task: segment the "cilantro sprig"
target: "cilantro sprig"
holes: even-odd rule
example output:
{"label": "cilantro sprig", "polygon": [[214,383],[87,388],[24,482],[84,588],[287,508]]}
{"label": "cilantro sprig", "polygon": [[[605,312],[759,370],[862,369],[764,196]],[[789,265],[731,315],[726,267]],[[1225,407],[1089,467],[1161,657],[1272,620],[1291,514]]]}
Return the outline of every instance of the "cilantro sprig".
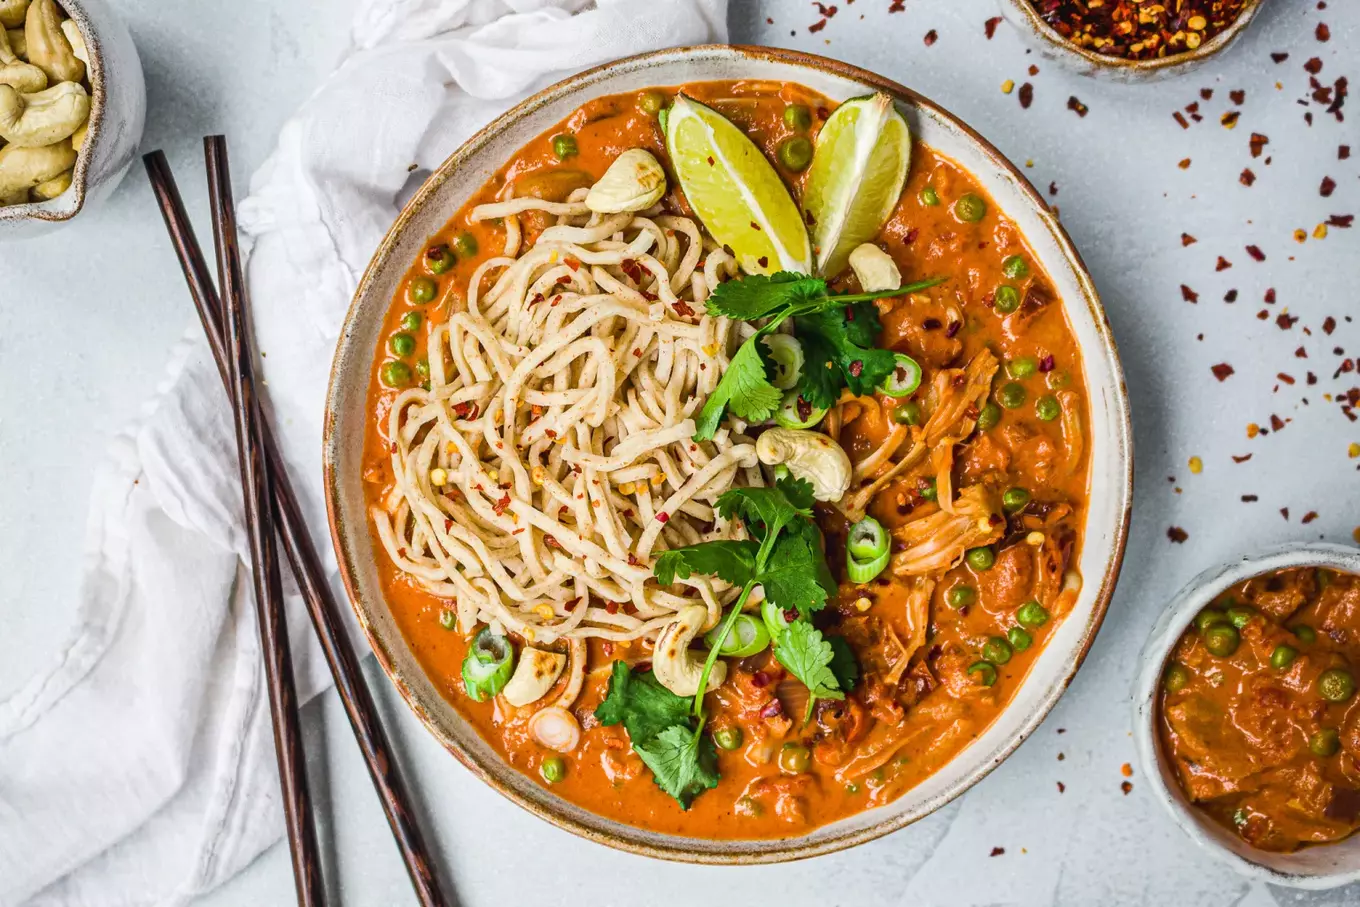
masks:
{"label": "cilantro sprig", "polygon": [[708,314],[746,321],[769,319],[742,345],[696,419],[695,441],[711,440],[727,411],[751,423],[771,418],[784,394],[769,380],[773,369],[763,338],[792,316],[795,330],[804,347],[805,367],[797,391],[814,406],[831,406],[843,385],[858,394],[867,392],[893,371],[892,353],[874,346],[880,326],[872,300],[914,293],[943,283],[944,278],[919,281],[896,289],[868,293],[831,295],[824,280],[791,272],[779,272],[771,276],[748,275],[719,284],[705,302]]}

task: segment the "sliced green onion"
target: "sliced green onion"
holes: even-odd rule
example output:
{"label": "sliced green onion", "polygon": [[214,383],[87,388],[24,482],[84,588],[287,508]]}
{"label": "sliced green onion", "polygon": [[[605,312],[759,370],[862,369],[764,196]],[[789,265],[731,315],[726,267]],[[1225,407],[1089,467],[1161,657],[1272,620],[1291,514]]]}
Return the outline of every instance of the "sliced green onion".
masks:
{"label": "sliced green onion", "polygon": [[763,338],[766,346],[775,365],[774,374],[770,383],[780,390],[788,391],[794,388],[802,374],[804,359],[801,343],[792,335],[784,334],[770,334]]}
{"label": "sliced green onion", "polygon": [[514,665],[514,648],[508,639],[492,632],[489,627],[484,627],[474,638],[462,666],[462,677],[468,695],[476,701],[483,701],[498,694],[510,679]]}
{"label": "sliced green onion", "polygon": [[[760,619],[744,613],[737,617],[718,652],[720,656],[744,658],[762,651],[770,644],[771,636],[767,628]],[[719,624],[707,633],[704,639],[709,648],[713,648],[723,625]]]}
{"label": "sliced green onion", "polygon": [[888,551],[889,541],[887,532],[877,520],[871,517],[866,517],[852,526],[847,537],[847,551],[852,559],[861,560],[871,560]]}
{"label": "sliced green onion", "polygon": [[883,381],[879,386],[879,390],[888,396],[896,398],[908,396],[916,391],[921,383],[922,371],[918,363],[908,355],[898,353],[894,354],[895,368]]}
{"label": "sliced green onion", "polygon": [[775,423],[781,427],[791,429],[806,429],[814,427],[825,417],[827,409],[815,407],[799,396],[796,391],[790,390],[785,395],[775,415]]}
{"label": "sliced green onion", "polygon": [[889,561],[889,552],[885,551],[871,560],[860,561],[852,557],[847,559],[847,573],[850,580],[857,585],[869,582],[879,575],[886,567]]}

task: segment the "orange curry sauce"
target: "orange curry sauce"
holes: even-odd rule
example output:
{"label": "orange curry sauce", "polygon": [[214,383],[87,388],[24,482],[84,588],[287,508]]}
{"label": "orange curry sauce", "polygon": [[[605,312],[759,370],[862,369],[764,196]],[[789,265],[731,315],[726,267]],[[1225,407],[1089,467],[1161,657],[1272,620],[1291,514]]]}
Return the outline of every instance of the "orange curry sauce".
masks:
{"label": "orange curry sauce", "polygon": [[[982,220],[966,224],[953,215],[953,202],[967,192],[987,198],[967,171],[915,141],[906,188],[877,242],[896,259],[905,281],[946,275],[948,282],[912,298],[880,301],[884,329],[878,344],[914,356],[923,368],[922,394],[939,367],[959,366],[985,345],[1003,362],[995,386],[1011,381],[1003,364],[1029,356],[1043,365],[1021,381],[1027,400],[959,448],[954,470],[956,487],[986,478],[1003,488],[1022,486],[1033,494],[1030,509],[1013,516],[992,568],[977,572],[965,563],[948,572],[935,589],[928,640],[892,688],[883,682],[887,629],[906,640],[905,592],[888,570],[862,588],[844,581],[844,520],[829,507],[819,512],[832,569],[842,581],[838,598],[819,614],[818,623],[851,641],[861,665],[861,680],[845,702],[823,710],[805,727],[784,719],[784,734],[772,733],[760,708],[793,684],[768,651],[732,665],[729,682],[708,697],[709,731],[740,724],[746,743],[735,751],[718,750],[721,784],[697,797],[687,812],[655,785],[620,727],[599,727],[592,713],[605,695],[612,661],[648,662],[652,643],[613,644],[590,639],[590,672],[574,710],[584,734],[554,792],[598,814],[653,831],[711,838],[767,838],[793,836],[895,798],[933,773],[988,727],[1010,700],[1062,616],[1063,604],[1045,600],[1053,619],[1031,631],[1034,645],[998,667],[996,684],[985,688],[968,672],[986,640],[1016,627],[1015,608],[1037,595],[1039,561],[1024,540],[1027,532],[1041,528],[1064,537],[1064,565],[1075,564],[1085,521],[1089,454],[1079,454],[1064,468],[1061,422],[1036,419],[1035,401],[1059,388],[1073,393],[1082,426],[1088,424],[1080,353],[1060,303],[1016,226],[990,203]],[[391,487],[387,412],[396,393],[382,384],[378,370],[393,357],[385,342],[409,311],[423,315],[411,364],[424,357],[426,330],[463,305],[467,282],[477,265],[504,247],[504,228],[491,221],[469,224],[468,213],[514,181],[517,194],[555,199],[597,180],[620,152],[640,146],[669,161],[656,115],[643,110],[643,92],[594,99],[521,149],[430,241],[431,246],[471,234],[479,250],[439,276],[437,301],[418,306],[403,292],[392,304],[370,383],[364,475],[371,503],[380,503]],[[468,641],[440,624],[448,604],[402,575],[377,544],[387,601],[412,650],[446,696],[516,768],[543,784],[538,768],[552,753],[530,740],[523,718],[512,718],[494,701],[475,703],[463,693],[460,671]],[[786,105],[803,104],[812,110],[811,138],[836,105],[796,83],[708,82],[658,90],[670,97],[680,89],[739,124],[773,162],[778,143],[796,132],[782,119]],[[887,485],[869,509],[888,529],[938,509],[922,499],[918,478]],[[904,725],[910,738],[885,762],[851,778],[843,772],[855,746],[880,726]],[[839,437],[853,461],[866,455],[892,426],[878,411],[847,419]],[[776,753],[787,740],[807,743],[814,758],[804,774],[782,775]],[[1004,317],[992,309],[993,290],[1004,283],[1016,287],[1025,303],[1016,314]],[[553,153],[552,136],[574,134],[580,152],[562,162]],[[975,601],[959,609],[946,604],[946,594],[957,585],[976,589]],[[1002,274],[1005,258],[1023,255],[1030,272],[1019,279]],[[665,203],[672,211],[692,216],[672,177]],[[551,221],[537,213],[521,218],[528,242]],[[775,164],[796,200],[803,178]],[[407,277],[431,276],[424,262],[416,261]],[[965,314],[962,324],[948,321],[950,302]],[[921,199],[928,186],[939,200],[932,206]],[[858,288],[848,274],[835,287]],[[788,704],[787,713],[802,716],[801,706]]]}

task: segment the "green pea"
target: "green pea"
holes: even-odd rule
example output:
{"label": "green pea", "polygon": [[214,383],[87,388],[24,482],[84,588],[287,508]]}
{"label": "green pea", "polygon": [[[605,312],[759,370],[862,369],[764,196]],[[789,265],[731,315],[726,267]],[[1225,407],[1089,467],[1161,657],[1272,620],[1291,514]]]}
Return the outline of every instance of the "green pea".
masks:
{"label": "green pea", "polygon": [[913,426],[921,424],[921,408],[919,403],[912,401],[896,406],[893,411],[893,420],[899,424]]}
{"label": "green pea", "polygon": [[411,334],[404,332],[399,332],[392,335],[389,341],[389,348],[394,355],[401,357],[405,357],[410,355],[415,351],[416,345],[415,339]]}
{"label": "green pea", "polygon": [[932,478],[927,480],[927,485],[920,492],[923,500],[933,502],[938,500],[938,490],[936,486],[936,480]]}
{"label": "green pea", "polygon": [[1194,623],[1197,629],[1202,633],[1206,631],[1212,626],[1224,624],[1228,624],[1229,621],[1226,613],[1220,610],[1212,608],[1205,608],[1195,616]]}
{"label": "green pea", "polygon": [[427,248],[425,255],[425,265],[432,273],[437,275],[445,273],[453,267],[456,262],[455,256],[447,245],[440,244]]}
{"label": "green pea", "polygon": [[1017,379],[1022,379],[1027,378],[1037,373],[1039,364],[1037,358],[1030,356],[1022,356],[1011,361],[1008,366],[1008,370],[1011,376]]}
{"label": "green pea", "polygon": [[973,664],[967,669],[967,673],[975,678],[979,684],[985,687],[990,687],[994,685],[997,679],[997,673],[995,667],[990,663],[986,661],[978,661]]}
{"label": "green pea", "polygon": [[1226,613],[1230,623],[1235,627],[1239,629],[1243,628],[1257,613],[1255,609],[1249,606],[1243,605],[1235,605],[1227,608]]}
{"label": "green pea", "polygon": [[664,95],[656,91],[646,91],[639,97],[638,106],[643,112],[653,116],[659,113],[665,105],[666,99]]}
{"label": "green pea", "polygon": [[428,277],[415,277],[410,282],[408,289],[408,299],[415,304],[425,304],[431,302],[437,294],[438,284],[432,279]]}
{"label": "green pea", "polygon": [[419,376],[423,378],[428,378],[430,371],[429,363],[427,359],[422,358],[416,362],[416,371]]}
{"label": "green pea", "polygon": [[456,616],[454,611],[450,609],[442,609],[439,614],[439,622],[442,628],[446,630],[454,630],[456,625]]}
{"label": "green pea", "polygon": [[960,197],[955,203],[953,208],[955,216],[961,221],[969,223],[975,223],[981,221],[986,214],[987,206],[985,201],[976,194],[969,193]]}
{"label": "green pea", "polygon": [[986,570],[992,567],[995,561],[995,554],[991,547],[977,547],[968,551],[966,557],[968,564],[975,570]]}
{"label": "green pea", "polygon": [[1209,652],[1218,657],[1229,657],[1236,651],[1240,643],[1240,636],[1237,629],[1230,624],[1221,624],[1210,627],[1204,634],[1204,643]]}
{"label": "green pea", "polygon": [[1290,628],[1298,640],[1305,644],[1313,644],[1316,640],[1316,633],[1310,626],[1301,624]]}
{"label": "green pea", "polygon": [[1022,628],[1018,627],[1011,627],[1007,633],[1007,639],[1012,648],[1016,651],[1024,651],[1031,647],[1033,641],[1031,634]]}
{"label": "green pea", "polygon": [[1334,668],[1323,672],[1317,679],[1317,689],[1320,695],[1329,702],[1338,703],[1347,701],[1354,695],[1356,687],[1354,676],[1347,670],[1343,668]]}
{"label": "green pea", "polygon": [[1022,626],[1033,629],[1043,626],[1049,619],[1049,612],[1036,600],[1030,600],[1019,607],[1016,613],[1016,619]]}
{"label": "green pea", "polygon": [[551,756],[544,759],[540,768],[543,779],[552,785],[564,780],[566,773],[566,765],[564,760],[557,756]]}
{"label": "green pea", "polygon": [[1031,493],[1026,489],[1019,486],[1014,486],[1005,490],[1002,497],[1003,509],[1008,513],[1016,513],[1024,509],[1031,500]]}
{"label": "green pea", "polygon": [[397,360],[391,360],[383,364],[380,370],[380,378],[383,384],[389,387],[396,388],[406,387],[410,385],[412,380],[411,368],[404,362]]}
{"label": "green pea", "polygon": [[977,428],[981,431],[987,431],[993,428],[999,423],[1002,414],[1000,408],[994,402],[988,402],[982,408],[979,413],[977,420]]}
{"label": "green pea", "polygon": [[797,104],[787,106],[783,113],[783,119],[785,124],[792,129],[805,130],[811,126],[812,122],[811,110],[806,106]]}
{"label": "green pea", "polygon": [[920,192],[919,197],[920,202],[927,206],[936,206],[940,204],[940,199],[936,190],[932,186],[927,186]]}
{"label": "green pea", "polygon": [[736,750],[743,742],[744,734],[741,728],[737,726],[726,726],[715,731],[713,737],[717,746],[724,750]]}
{"label": "green pea", "polygon": [[1339,731],[1334,728],[1322,728],[1311,736],[1308,743],[1310,751],[1318,757],[1325,758],[1335,755],[1340,749]]}
{"label": "green pea", "polygon": [[995,665],[1004,665],[1012,658],[1013,650],[1007,639],[999,636],[992,636],[984,643],[981,652],[983,658]]}
{"label": "green pea", "polygon": [[1270,657],[1270,662],[1272,667],[1278,670],[1284,670],[1290,667],[1296,659],[1298,655],[1298,650],[1288,645],[1282,644],[1276,646]]}
{"label": "green pea", "polygon": [[811,753],[807,747],[796,743],[785,743],[781,748],[778,758],[778,763],[781,771],[790,774],[799,774],[807,771],[810,767]]}
{"label": "green pea", "polygon": [[560,160],[564,160],[579,153],[579,148],[576,138],[572,135],[563,133],[555,136],[551,140],[552,149],[556,157]]}
{"label": "green pea", "polygon": [[1013,255],[1004,259],[1002,265],[1002,269],[1005,276],[1011,279],[1022,279],[1029,275],[1029,268],[1027,263],[1024,258],[1018,255]]}
{"label": "green pea", "polygon": [[459,234],[454,241],[454,248],[457,254],[465,258],[470,258],[475,256],[478,252],[478,243],[475,237],[470,233],[465,232]]}
{"label": "green pea", "polygon": [[801,135],[787,139],[778,146],[777,156],[781,164],[791,171],[800,172],[808,167],[812,159],[814,150],[811,141]]}
{"label": "green pea", "polygon": [[1050,388],[1056,390],[1066,387],[1070,382],[1070,376],[1064,372],[1053,371],[1048,373],[1047,383]]}
{"label": "green pea", "polygon": [[1053,421],[1061,414],[1061,406],[1058,400],[1054,396],[1046,395],[1037,400],[1035,406],[1036,417],[1042,421]]}
{"label": "green pea", "polygon": [[1009,285],[1000,285],[994,292],[994,307],[997,312],[1003,314],[1011,314],[1019,308],[1021,300],[1018,290]]}
{"label": "green pea", "polygon": [[997,402],[1002,406],[1008,409],[1015,409],[1024,404],[1027,395],[1024,386],[1016,382],[1012,381],[1001,386],[996,393]]}
{"label": "green pea", "polygon": [[946,595],[946,601],[952,607],[957,608],[961,608],[971,604],[976,600],[976,590],[970,586],[962,585],[958,585],[949,589]]}
{"label": "green pea", "polygon": [[1192,679],[1190,672],[1185,666],[1179,663],[1173,663],[1167,670],[1163,679],[1163,686],[1167,693],[1175,693],[1186,687]]}
{"label": "green pea", "polygon": [[423,322],[423,316],[418,312],[413,311],[405,314],[401,320],[401,326],[405,331],[412,332],[418,330]]}

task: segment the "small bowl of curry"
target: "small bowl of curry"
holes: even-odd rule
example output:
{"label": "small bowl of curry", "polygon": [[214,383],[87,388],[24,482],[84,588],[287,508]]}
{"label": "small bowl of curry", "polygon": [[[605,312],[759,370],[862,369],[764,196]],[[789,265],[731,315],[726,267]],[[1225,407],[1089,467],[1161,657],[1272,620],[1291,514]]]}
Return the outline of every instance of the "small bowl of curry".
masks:
{"label": "small bowl of curry", "polygon": [[1360,880],[1360,646],[1360,550],[1322,543],[1289,545],[1205,571],[1184,588],[1152,632],[1135,686],[1135,736],[1140,759],[1159,799],[1185,833],[1245,875],[1283,886],[1323,890]]}

